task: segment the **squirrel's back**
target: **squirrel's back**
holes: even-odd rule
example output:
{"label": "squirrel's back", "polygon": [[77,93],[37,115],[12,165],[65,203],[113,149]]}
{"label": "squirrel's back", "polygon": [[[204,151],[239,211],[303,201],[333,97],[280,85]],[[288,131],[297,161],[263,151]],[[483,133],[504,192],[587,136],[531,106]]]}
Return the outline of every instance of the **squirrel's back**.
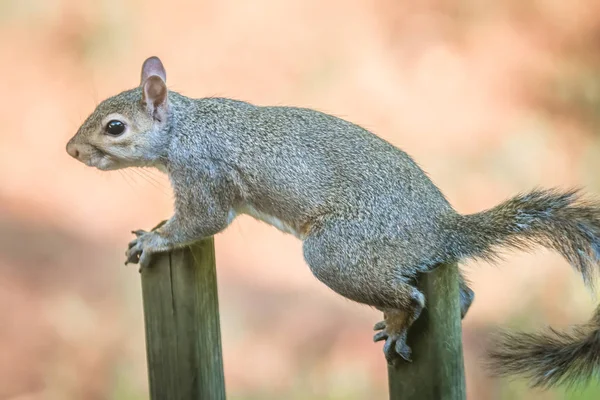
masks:
{"label": "squirrel's back", "polygon": [[[308,109],[293,107],[261,107],[240,101],[221,98],[195,99],[195,116],[206,128],[206,132],[198,133],[198,147],[205,155],[243,168],[242,179],[247,186],[246,191],[250,197],[271,197],[288,198],[290,202],[300,199],[323,212],[343,208],[350,211],[368,212],[372,218],[378,214],[386,219],[413,220],[425,212],[424,218],[429,219],[436,214],[454,212],[440,191],[409,155],[362,127],[331,115]],[[204,134],[217,136],[219,140],[203,139]],[[295,205],[285,204],[287,210]]]}

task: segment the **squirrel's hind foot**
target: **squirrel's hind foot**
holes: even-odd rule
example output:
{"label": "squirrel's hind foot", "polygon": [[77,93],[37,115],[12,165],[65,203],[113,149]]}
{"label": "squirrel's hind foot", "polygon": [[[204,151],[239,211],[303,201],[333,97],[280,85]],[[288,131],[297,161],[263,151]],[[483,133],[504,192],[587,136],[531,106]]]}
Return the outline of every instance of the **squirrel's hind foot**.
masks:
{"label": "squirrel's hind foot", "polygon": [[412,361],[411,356],[412,352],[410,347],[406,343],[407,333],[408,329],[405,325],[406,316],[399,312],[385,313],[385,320],[379,322],[374,326],[374,330],[380,331],[373,336],[374,342],[385,340],[383,351],[389,365],[394,365],[399,357],[408,362]]}

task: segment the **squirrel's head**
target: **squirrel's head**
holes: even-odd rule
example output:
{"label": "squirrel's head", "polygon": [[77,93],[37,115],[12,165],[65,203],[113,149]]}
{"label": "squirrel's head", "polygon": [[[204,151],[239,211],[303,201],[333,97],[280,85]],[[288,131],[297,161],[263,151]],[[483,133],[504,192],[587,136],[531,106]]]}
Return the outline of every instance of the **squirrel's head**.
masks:
{"label": "squirrel's head", "polygon": [[71,140],[67,143],[66,149],[69,155],[86,164],[102,170],[112,170],[134,166],[158,166],[166,149],[169,128],[168,91],[166,85],[166,72],[160,60],[156,57],[150,57],[143,63],[140,86],[104,100],[85,121]]}

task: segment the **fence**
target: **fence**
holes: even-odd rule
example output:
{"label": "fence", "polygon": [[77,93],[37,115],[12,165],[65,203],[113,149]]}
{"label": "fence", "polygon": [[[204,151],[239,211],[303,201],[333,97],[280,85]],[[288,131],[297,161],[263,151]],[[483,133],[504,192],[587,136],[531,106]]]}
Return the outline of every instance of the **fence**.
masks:
{"label": "fence", "polygon": [[[151,267],[142,271],[142,282],[150,396],[151,400],[225,400],[225,388],[222,359],[214,247],[213,239],[209,238],[185,249],[158,255],[154,259]],[[461,321],[459,303],[458,270],[456,264],[442,266],[421,278],[420,285],[427,299],[427,307],[409,333],[408,344],[413,348],[413,363],[401,363],[396,367],[388,367],[390,400],[464,400],[466,396],[461,336]],[[373,346],[373,351],[381,351],[378,346]]]}

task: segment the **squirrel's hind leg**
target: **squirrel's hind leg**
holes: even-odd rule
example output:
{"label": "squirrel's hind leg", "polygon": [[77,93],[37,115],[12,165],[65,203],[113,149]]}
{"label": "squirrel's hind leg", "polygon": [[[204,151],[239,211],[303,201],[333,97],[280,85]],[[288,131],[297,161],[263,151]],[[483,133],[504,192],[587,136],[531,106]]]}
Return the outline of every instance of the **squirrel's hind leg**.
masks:
{"label": "squirrel's hind leg", "polygon": [[[310,235],[304,242],[304,256],[312,271],[317,278],[335,291],[348,299],[375,307],[384,312],[386,320],[377,325],[377,330],[382,330],[375,335],[375,341],[385,340],[384,351],[387,360],[391,363],[400,358],[410,361],[411,351],[406,342],[407,331],[419,316],[425,305],[425,297],[414,285],[412,270],[402,265],[403,261],[395,246],[373,245],[371,239],[358,235],[363,231],[360,226],[331,223],[325,225],[317,232]],[[403,274],[407,269],[409,274]]]}
{"label": "squirrel's hind leg", "polygon": [[[384,312],[384,320],[374,327],[379,331],[374,337],[375,341],[385,340],[384,351],[387,361],[392,363],[401,358],[410,361],[411,351],[406,343],[407,331],[420,315],[425,305],[425,297],[416,287],[415,277],[420,269],[413,266],[423,262],[421,255],[410,257],[410,253],[402,250],[401,243],[379,241],[364,235],[364,221],[350,222],[328,221],[305,239],[303,248],[306,261],[317,278],[335,291],[348,299],[372,306]],[[465,280],[461,276],[460,287],[461,315],[465,315],[474,297]]]}

